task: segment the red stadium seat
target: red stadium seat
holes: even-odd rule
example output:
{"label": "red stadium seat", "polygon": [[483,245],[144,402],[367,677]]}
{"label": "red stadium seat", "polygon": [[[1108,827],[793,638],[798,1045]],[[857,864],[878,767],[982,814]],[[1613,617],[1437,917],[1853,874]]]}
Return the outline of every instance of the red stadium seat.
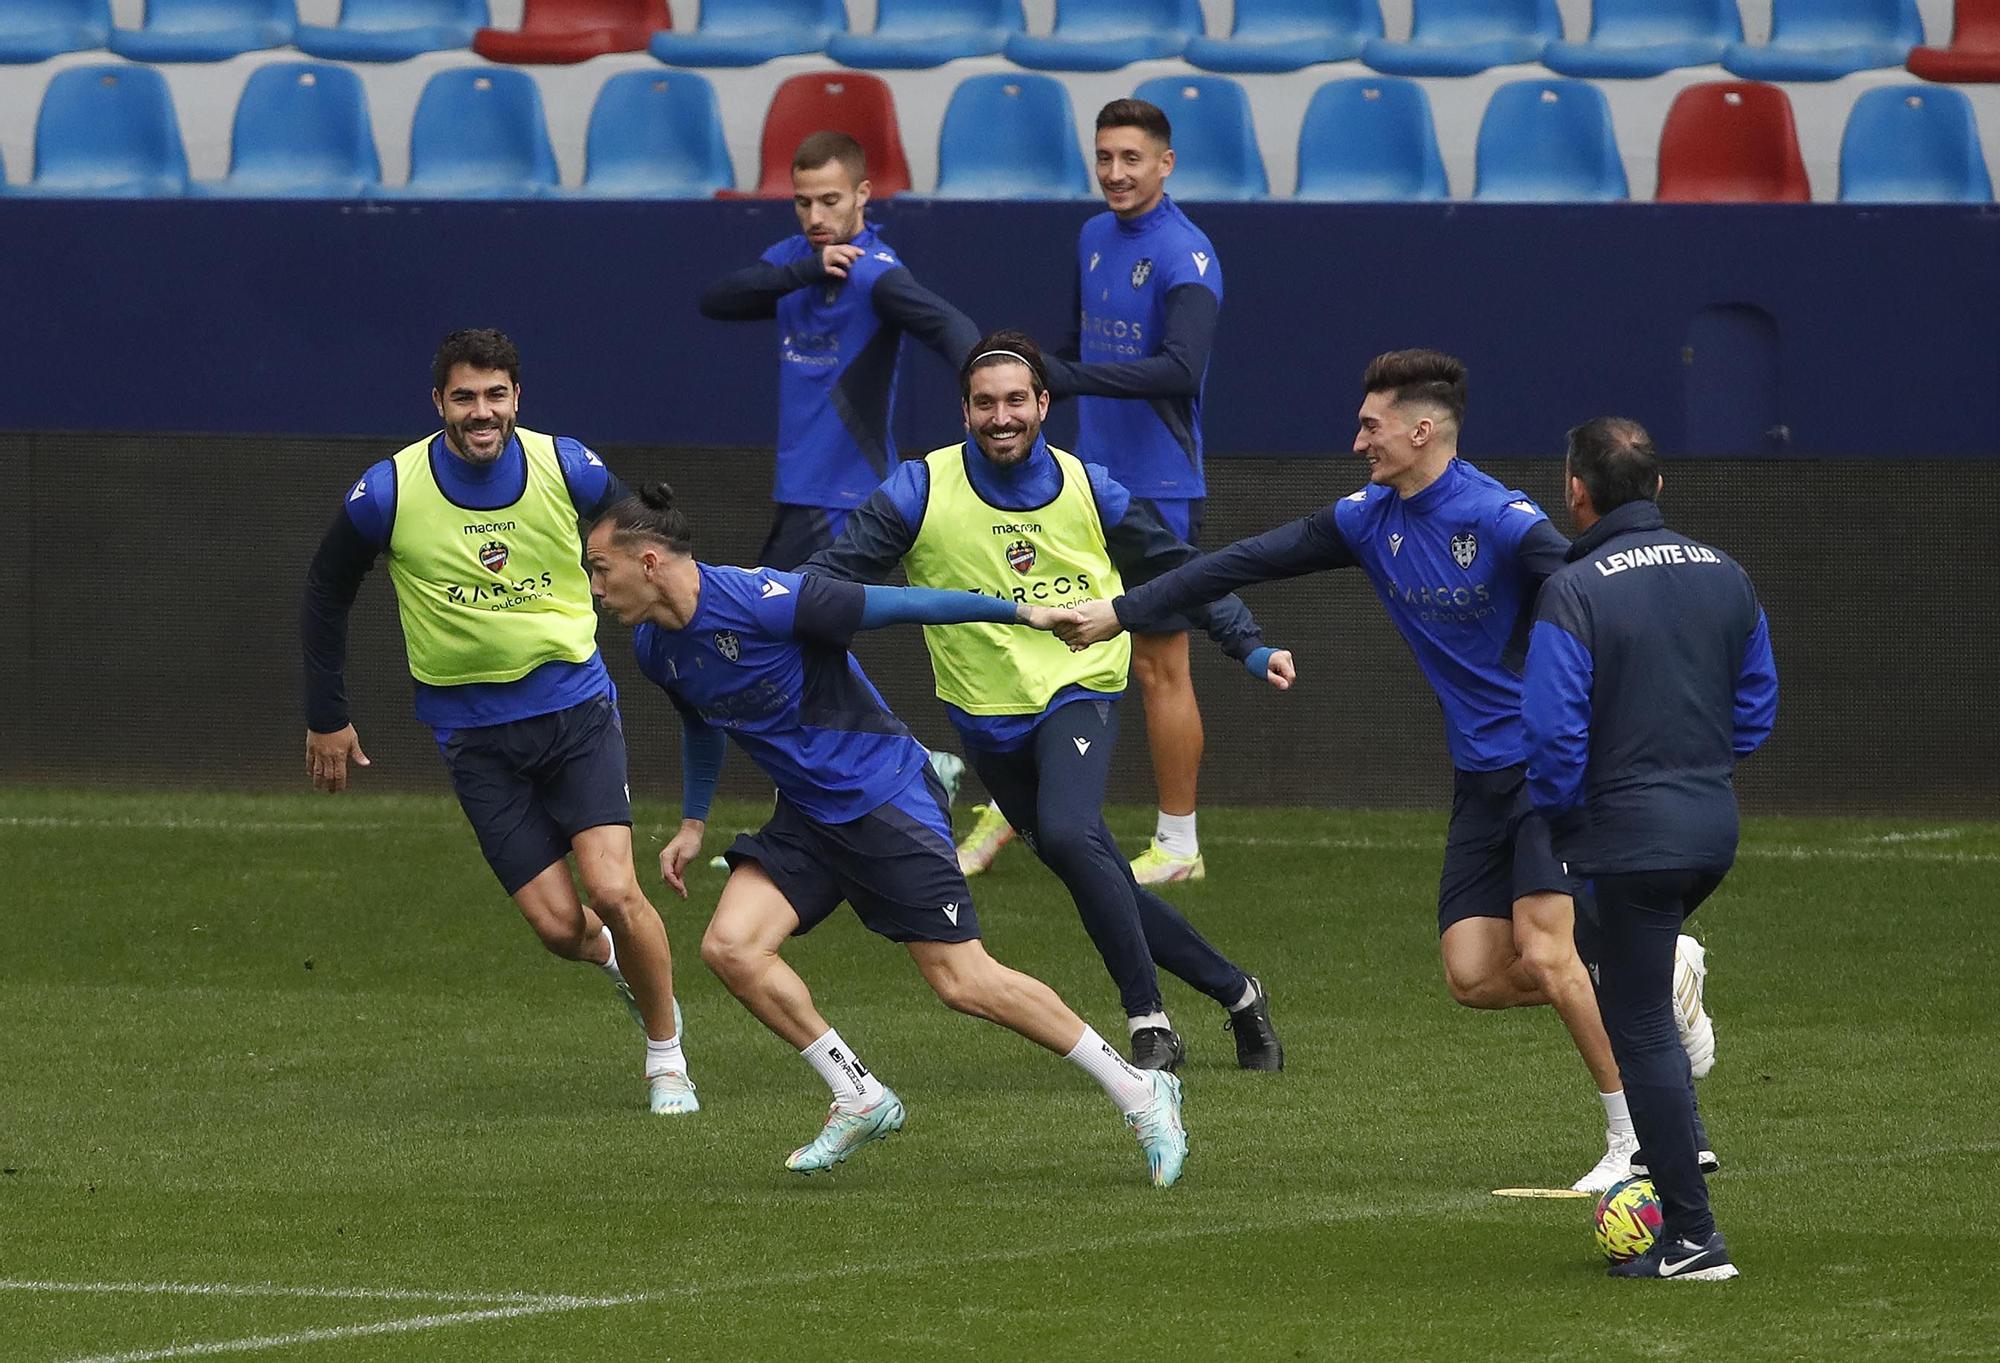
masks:
{"label": "red stadium seat", "polygon": [[911,190],[910,174],[891,91],[880,78],[860,72],[845,71],[834,73],[810,73],[791,77],[777,88],[768,111],[761,142],[761,172],[758,187],[745,196],[726,191],[717,197],[792,197],[791,164],[799,143],[813,132],[828,130],[846,132],[864,147],[873,198],[882,198]]}
{"label": "red stadium seat", "polygon": [[602,54],[645,50],[653,34],[669,28],[672,20],[665,0],[527,0],[520,31],[479,28],[472,41],[474,51],[492,61],[516,64],[577,63]]}
{"label": "red stadium seat", "polygon": [[1684,88],[1670,108],[1661,136],[1657,200],[1669,202],[1810,202],[1811,190],[1798,142],[1790,99],[1778,86],[1754,82],[1708,82]]}
{"label": "red stadium seat", "polygon": [[1952,44],[1947,48],[1918,47],[1911,52],[1906,65],[1912,73],[1925,79],[1943,82],[2000,82],[2000,0],[1957,0]]}

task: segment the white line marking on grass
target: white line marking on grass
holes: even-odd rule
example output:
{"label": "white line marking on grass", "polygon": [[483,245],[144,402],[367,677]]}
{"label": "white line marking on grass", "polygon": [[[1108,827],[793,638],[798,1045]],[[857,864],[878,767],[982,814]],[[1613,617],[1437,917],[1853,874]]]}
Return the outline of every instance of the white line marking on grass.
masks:
{"label": "white line marking on grass", "polygon": [[[1862,847],[1767,844],[1743,844],[1738,851],[1739,860],[1817,861],[1826,860],[1902,863],[1988,864],[2000,862],[2000,853],[1924,849],[1901,844]],[[1406,853],[1442,850],[1442,840],[1310,837],[1236,836],[1204,833],[1204,842],[1217,845],[1313,848],[1341,851],[1376,851]]]}
{"label": "white line marking on grass", "polygon": [[382,821],[349,821],[333,820],[299,821],[247,819],[243,820],[172,816],[138,817],[0,816],[0,828],[121,830],[148,829],[226,833],[268,832],[375,832],[451,828],[453,823],[412,820]]}
{"label": "white line marking on grass", "polygon": [[572,1299],[564,1296],[529,1292],[486,1293],[478,1292],[447,1292],[406,1289],[291,1286],[271,1283],[76,1282],[0,1279],[0,1291],[19,1291],[33,1293],[58,1293],[268,1297],[339,1300],[485,1304],[535,1304]]}

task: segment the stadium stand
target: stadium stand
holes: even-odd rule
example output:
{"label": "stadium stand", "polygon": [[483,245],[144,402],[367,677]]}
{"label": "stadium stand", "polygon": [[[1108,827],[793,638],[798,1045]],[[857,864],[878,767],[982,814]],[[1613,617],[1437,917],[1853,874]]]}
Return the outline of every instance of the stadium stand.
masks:
{"label": "stadium stand", "polygon": [[1496,65],[1536,62],[1549,42],[1564,36],[1555,0],[1414,0],[1412,34],[1406,43],[1373,38],[1363,45],[1361,60],[1378,71],[1406,76],[1445,77],[1472,75]]}
{"label": "stadium stand", "polygon": [[1590,83],[1572,80],[1523,80],[1496,89],[1480,125],[1476,154],[1477,180],[1474,197],[1482,200],[1559,202],[1616,201],[1629,198],[1628,183],[1604,94]]}
{"label": "stadium stand", "polygon": [[1716,63],[1730,44],[1743,41],[1743,26],[1736,0],[1592,0],[1591,9],[1592,32],[1588,42],[1551,41],[1541,57],[1545,66],[1571,77],[1608,78],[1646,78],[1679,69]]}
{"label": "stadium stand", "polygon": [[0,8],[0,63],[35,63],[65,52],[101,49],[108,43],[112,22],[109,0],[11,0]]}
{"label": "stadium stand", "polygon": [[714,88],[695,73],[631,71],[609,77],[594,104],[586,141],[586,171],[580,194],[591,197],[644,198],[703,198],[734,186],[734,177]]}
{"label": "stadium stand", "polygon": [[113,28],[109,42],[110,50],[135,62],[207,62],[224,60],[251,51],[290,46],[294,40],[297,22],[294,0],[147,0],[144,26],[136,30]]}
{"label": "stadium stand", "polygon": [[1914,0],[1774,0],[1770,41],[1764,44],[1733,43],[1723,55],[1723,66],[1733,73],[1749,79],[1771,81],[1830,80],[1865,69],[1902,66],[1924,35]]}
{"label": "stadium stand", "polygon": [[878,0],[875,29],[869,34],[839,33],[827,41],[828,57],[855,68],[892,69],[930,68],[958,58],[998,54],[1010,36],[1026,32],[1020,0]]}
{"label": "stadium stand", "polygon": [[1214,38],[1198,33],[1189,40],[1184,56],[1191,65],[1211,71],[1230,73],[1272,73],[1296,71],[1310,64],[1355,59],[1368,39],[1383,37],[1383,22],[1378,0],[1235,0],[1232,31],[1228,38]]}
{"label": "stadium stand", "polygon": [[1299,135],[1297,199],[1321,201],[1436,200],[1450,197],[1427,95],[1416,82],[1390,77],[1365,77],[1333,81],[1316,91],[1304,117]]}
{"label": "stadium stand", "polygon": [[558,187],[559,177],[537,83],[525,72],[503,68],[463,67],[437,72],[425,85],[411,125],[410,179],[402,193],[412,197],[451,198],[541,197]]}
{"label": "stadium stand", "polygon": [[657,59],[671,65],[694,67],[754,66],[783,55],[823,52],[832,36],[847,29],[846,9],[841,0],[702,0],[696,29],[692,32],[664,31],[653,36],[648,48]]}
{"label": "stadium stand", "polygon": [[1918,47],[1910,53],[1906,66],[1912,73],[1929,80],[1944,82],[2000,82],[2000,0],[1957,0],[1954,15],[1953,39],[1949,47]]}
{"label": "stadium stand", "polygon": [[939,140],[939,173],[936,195],[943,198],[1042,199],[1084,198],[1091,193],[1090,180],[1079,149],[1076,124],[1067,87],[1049,76],[994,74],[968,78],[955,89],[944,117]]}
{"label": "stadium stand", "polygon": [[489,20],[486,0],[343,0],[335,26],[299,25],[294,44],[305,54],[326,60],[352,62],[399,62],[428,52],[461,49],[470,46],[474,33]]}
{"label": "stadium stand", "polygon": [[1053,31],[1047,35],[1010,35],[1004,50],[1008,58],[1019,65],[1041,70],[1096,71],[1114,70],[1141,60],[1174,57],[1182,54],[1192,37],[1203,32],[1204,23],[1198,0],[1058,0]]}
{"label": "stadium stand", "polygon": [[1223,76],[1167,76],[1145,81],[1134,91],[1135,97],[1158,105],[1171,121],[1176,161],[1169,188],[1177,200],[1253,200],[1269,195],[1269,183],[1247,97],[1240,83]]}
{"label": "stadium stand", "polygon": [[491,61],[515,64],[568,64],[611,53],[645,51],[653,35],[671,28],[671,15],[664,0],[527,0],[520,30],[483,27],[472,38],[473,51]]}
{"label": "stadium stand", "polygon": [[233,125],[231,169],[225,181],[190,186],[195,192],[214,197],[356,198],[380,189],[380,169],[365,92],[359,76],[347,67],[323,63],[273,63],[253,72],[239,100]]}
{"label": "stadium stand", "polygon": [[804,73],[784,81],[773,95],[765,120],[761,141],[759,182],[752,196],[791,198],[791,162],[801,140],[812,132],[829,129],[845,132],[860,142],[866,155],[872,196],[880,198],[911,191],[912,183],[892,93],[881,78],[862,72]]}
{"label": "stadium stand", "polygon": [[1840,200],[1844,202],[1889,203],[1895,202],[1988,203],[1994,198],[1984,150],[1970,101],[1957,90],[1893,85],[1865,92],[1856,102],[1845,127],[1840,156]]}
{"label": "stadium stand", "polygon": [[1671,106],[1661,135],[1657,200],[1676,202],[1808,202],[1811,198],[1809,181],[1800,153],[1791,101],[1776,85],[1727,81],[1696,84],[1682,91]]}
{"label": "stadium stand", "polygon": [[185,195],[188,185],[187,164],[173,101],[163,76],[151,67],[107,64],[72,67],[54,75],[43,97],[36,125],[33,193],[93,197],[163,197]]}

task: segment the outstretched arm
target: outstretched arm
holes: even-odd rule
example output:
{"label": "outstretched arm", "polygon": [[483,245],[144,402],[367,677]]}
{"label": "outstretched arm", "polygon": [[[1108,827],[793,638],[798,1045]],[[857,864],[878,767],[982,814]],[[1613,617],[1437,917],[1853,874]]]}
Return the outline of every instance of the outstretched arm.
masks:
{"label": "outstretched arm", "polygon": [[[1122,515],[1106,533],[1107,549],[1128,588],[1140,586],[1199,558],[1199,551],[1173,533],[1144,501],[1127,498]],[[1274,651],[1264,646],[1261,628],[1241,599],[1231,594],[1212,602],[1197,603],[1184,611],[1189,620],[1203,629],[1229,658],[1243,663],[1256,677],[1270,678],[1268,663]],[[1115,509],[1124,490],[1106,475],[1097,487],[1101,517]],[[1129,625],[1142,633],[1156,621],[1148,619]]]}
{"label": "outstretched arm", "polygon": [[1160,351],[1141,359],[1115,363],[1089,363],[1046,357],[1050,391],[1056,397],[1087,395],[1120,398],[1192,398],[1199,394],[1212,348],[1221,304],[1215,293],[1203,285],[1189,283],[1173,288],[1165,302]]}
{"label": "outstretched arm", "polygon": [[918,283],[909,270],[901,267],[884,272],[875,282],[871,296],[876,312],[925,344],[955,370],[962,366],[980,337],[980,331],[968,316],[942,297]]}
{"label": "outstretched arm", "polygon": [[700,314],[714,320],[763,320],[775,317],[779,300],[786,294],[828,278],[824,251],[808,253],[787,264],[779,265],[763,260],[724,276],[705,289],[698,302]]}
{"label": "outstretched arm", "polygon": [[801,573],[849,582],[881,582],[892,576],[915,543],[928,491],[928,468],[920,460],[901,463],[886,483],[849,516],[836,543],[817,553],[798,569]]}

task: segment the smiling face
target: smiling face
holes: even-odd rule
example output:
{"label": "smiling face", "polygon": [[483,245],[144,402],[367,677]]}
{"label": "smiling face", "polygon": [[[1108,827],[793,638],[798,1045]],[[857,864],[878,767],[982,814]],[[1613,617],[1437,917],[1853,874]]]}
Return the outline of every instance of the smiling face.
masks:
{"label": "smiling face", "polygon": [[461,362],[452,368],[442,389],[433,391],[433,400],[440,415],[449,447],[462,458],[476,465],[488,465],[498,458],[514,434],[520,389],[505,370],[483,370]]}
{"label": "smiling face", "polygon": [[1368,461],[1369,482],[1393,488],[1407,497],[1433,482],[1451,456],[1451,442],[1443,436],[1436,411],[1419,404],[1401,404],[1393,390],[1367,392],[1358,415],[1358,428],[1352,449]]}
{"label": "smiling face", "polygon": [[1095,174],[1108,206],[1121,220],[1139,217],[1157,207],[1163,197],[1165,182],[1175,163],[1174,151],[1164,141],[1139,127],[1117,126],[1098,130],[1095,141]]}
{"label": "smiling face", "polygon": [[871,184],[865,179],[856,181],[840,159],[832,159],[814,169],[793,169],[794,207],[802,231],[815,249],[850,242],[862,229]]}
{"label": "smiling face", "polygon": [[1033,373],[1027,364],[1011,360],[988,364],[973,370],[969,380],[969,392],[963,403],[965,425],[983,454],[994,463],[1004,467],[1022,462],[1033,448],[1047,414],[1050,399],[1046,391],[1037,391]]}

